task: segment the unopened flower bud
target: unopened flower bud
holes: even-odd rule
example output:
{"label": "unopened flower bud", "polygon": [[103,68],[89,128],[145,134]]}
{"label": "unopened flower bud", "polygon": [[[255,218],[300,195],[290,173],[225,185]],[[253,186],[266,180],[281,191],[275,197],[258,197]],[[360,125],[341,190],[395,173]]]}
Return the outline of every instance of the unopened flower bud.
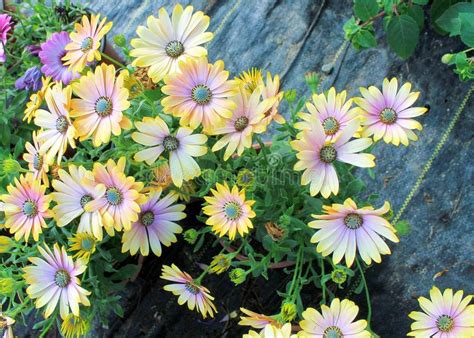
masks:
{"label": "unopened flower bud", "polygon": [[305,74],[305,81],[307,85],[310,89],[313,94],[317,93],[317,91],[319,84],[320,79],[316,72],[309,72]]}
{"label": "unopened flower bud", "polygon": [[444,54],[441,59],[442,63],[447,64],[449,64],[452,60],[454,56],[455,55],[451,54],[447,53],[448,54]]}
{"label": "unopened flower bud", "polygon": [[296,100],[296,96],[297,96],[296,90],[292,89],[284,92],[284,97],[290,104],[294,102]]}
{"label": "unopened flower bud", "polygon": [[231,264],[231,260],[228,255],[223,254],[219,254],[214,257],[210,264],[210,271],[211,273],[220,274],[224,272],[229,268]]}
{"label": "unopened flower bud", "polygon": [[294,319],[296,318],[297,313],[297,309],[296,305],[292,302],[284,302],[281,308],[280,315],[285,322],[290,322]]}
{"label": "unopened flower bud", "polygon": [[115,44],[120,47],[125,47],[126,43],[126,40],[123,34],[119,34],[115,36],[114,35],[113,41],[114,39]]}
{"label": "unopened flower bud", "polygon": [[14,279],[10,277],[2,277],[4,278],[0,278],[0,295],[6,296],[10,296],[13,292],[15,288],[15,283],[16,283]]}
{"label": "unopened flower bud", "polygon": [[193,228],[186,230],[183,234],[184,240],[190,244],[194,244],[196,241],[198,236],[198,232],[194,229]]}
{"label": "unopened flower bud", "polygon": [[229,276],[230,280],[236,285],[242,284],[246,279],[246,271],[240,268],[237,268],[230,271]]}
{"label": "unopened flower bud", "polygon": [[11,238],[6,236],[0,236],[0,253],[7,253],[12,248],[14,243],[13,242]]}
{"label": "unopened flower bud", "polygon": [[3,161],[3,172],[7,174],[17,174],[21,170],[21,166],[17,160],[10,158],[8,158]]}

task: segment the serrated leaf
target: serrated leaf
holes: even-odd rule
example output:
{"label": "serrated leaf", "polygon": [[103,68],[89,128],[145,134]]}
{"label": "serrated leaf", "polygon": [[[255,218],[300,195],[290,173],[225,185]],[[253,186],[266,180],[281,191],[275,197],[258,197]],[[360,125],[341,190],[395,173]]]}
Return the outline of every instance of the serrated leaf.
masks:
{"label": "serrated leaf", "polygon": [[375,47],[377,44],[374,34],[372,32],[365,30],[361,30],[354,35],[353,39],[353,43],[359,45],[363,48],[368,48]]}
{"label": "serrated leaf", "polygon": [[366,21],[373,17],[377,14],[378,10],[378,4],[376,0],[355,0],[354,5],[354,12],[359,19],[363,21]]}
{"label": "serrated leaf", "polygon": [[[448,8],[436,21],[437,26],[444,31],[449,33],[451,37],[452,36],[459,35],[461,31],[462,21],[461,14],[472,14],[471,19],[474,17],[474,3],[462,2],[453,5]],[[468,17],[465,18],[469,21]]]}
{"label": "serrated leaf", "polygon": [[412,55],[416,47],[419,37],[419,29],[417,24],[415,20],[407,14],[393,17],[389,24],[387,28],[387,39],[389,44],[391,48],[397,55],[403,59],[407,59],[408,57]]}

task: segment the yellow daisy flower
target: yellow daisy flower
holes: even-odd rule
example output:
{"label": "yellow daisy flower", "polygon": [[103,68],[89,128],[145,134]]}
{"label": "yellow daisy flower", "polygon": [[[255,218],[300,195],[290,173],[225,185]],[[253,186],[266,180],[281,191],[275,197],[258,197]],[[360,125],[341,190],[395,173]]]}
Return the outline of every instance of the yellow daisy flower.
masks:
{"label": "yellow daisy flower", "polygon": [[168,152],[172,181],[177,187],[181,187],[182,183],[200,175],[201,171],[199,166],[193,157],[198,157],[204,155],[207,151],[205,144],[207,140],[207,136],[200,134],[192,134],[192,129],[184,127],[180,127],[177,131],[175,136],[171,134],[165,122],[159,117],[154,118],[145,117],[142,122],[136,122],[135,125],[139,132],[132,133],[132,138],[135,142],[147,146],[147,148],[136,153],[134,157],[135,161],[144,161],[150,165],[154,163],[164,151]]}
{"label": "yellow daisy flower", "polygon": [[236,79],[239,84],[250,94],[252,94],[254,90],[258,87],[262,85],[263,81],[263,77],[262,72],[260,69],[256,68],[252,68],[247,71],[243,71]]}
{"label": "yellow daisy flower", "polygon": [[24,122],[26,119],[29,124],[36,115],[37,110],[40,108],[44,100],[47,89],[53,84],[50,77],[42,77],[42,88],[38,92],[31,95],[30,100],[26,105],[26,110],[25,108],[23,120]]}
{"label": "yellow daisy flower", "polygon": [[69,113],[71,106],[71,99],[72,91],[70,86],[63,88],[61,83],[58,83],[51,88],[47,89],[45,97],[49,111],[38,109],[34,121],[34,123],[43,129],[37,135],[38,141],[41,145],[41,150],[46,152],[46,157],[48,162],[52,161],[57,155],[57,164],[59,164],[69,144],[72,148],[76,148],[75,141],[76,131],[71,122]]}
{"label": "yellow daisy flower", "polygon": [[130,176],[127,177],[124,172],[126,163],[125,157],[121,157],[117,163],[113,160],[109,159],[106,165],[99,163],[94,163],[93,173],[95,182],[105,185],[106,189],[104,195],[87,203],[84,207],[86,212],[92,212],[98,210],[102,213],[104,222],[106,229],[114,227],[116,231],[126,230],[130,230],[132,223],[137,221],[141,210],[139,204],[144,202],[145,196],[140,193],[143,188],[143,183],[139,182],[135,182],[134,178]]}
{"label": "yellow daisy flower", "polygon": [[70,33],[71,42],[65,47],[66,55],[61,59],[66,62],[63,64],[69,66],[69,70],[76,72],[81,72],[87,64],[95,60],[101,60],[101,55],[99,49],[101,45],[101,40],[109,31],[112,27],[112,22],[105,24],[107,18],[103,18],[99,23],[100,14],[95,15],[91,15],[90,20],[85,14],[82,18],[82,22],[74,24],[74,31]]}
{"label": "yellow daisy flower", "polygon": [[73,258],[82,258],[85,262],[89,261],[91,255],[95,252],[96,248],[96,239],[91,235],[87,233],[76,233],[73,237],[69,238],[71,245],[68,251],[73,252],[77,252],[73,256]]}
{"label": "yellow daisy flower", "polygon": [[85,337],[90,330],[90,323],[86,320],[80,316],[76,316],[72,313],[68,315],[63,321],[60,330],[62,335],[66,338],[78,338]]}
{"label": "yellow daisy flower", "polygon": [[292,334],[292,328],[291,323],[286,323],[281,327],[270,324],[266,325],[261,332],[257,332],[252,330],[242,336],[244,338],[296,338],[297,336],[296,334]]}
{"label": "yellow daisy flower", "polygon": [[245,308],[240,308],[240,310],[244,315],[240,316],[240,320],[238,325],[243,326],[250,326],[257,329],[263,329],[266,325],[270,324],[276,327],[280,327],[282,326],[277,320],[272,317],[254,312]]}
{"label": "yellow daisy flower", "polygon": [[115,74],[115,67],[112,65],[101,64],[95,68],[95,73],[89,71],[86,76],[82,76],[78,81],[72,84],[73,91],[79,98],[72,100],[71,109],[72,107],[71,116],[75,118],[74,125],[77,130],[77,135],[81,141],[92,137],[93,146],[97,147],[104,143],[108,143],[112,134],[117,136],[121,134],[121,128],[127,129],[131,127],[129,119],[123,115],[123,111],[129,108],[130,104],[128,100],[128,90],[123,86],[124,76],[123,72],[116,79]]}
{"label": "yellow daisy flower", "polygon": [[474,332],[474,304],[470,304],[473,298],[472,294],[463,298],[463,291],[460,290],[453,294],[453,290],[449,288],[442,293],[437,287],[433,286],[430,292],[430,299],[421,296],[418,300],[423,312],[413,311],[408,316],[416,321],[411,324],[411,331],[406,335],[420,338],[429,337],[462,338],[466,338],[471,337]]}
{"label": "yellow daisy flower", "polygon": [[198,59],[190,59],[185,62],[179,62],[180,73],[169,74],[165,78],[165,86],[162,87],[162,92],[167,95],[161,102],[164,112],[180,118],[180,124],[195,129],[202,123],[204,132],[210,133],[222,118],[230,118],[235,107],[235,103],[230,99],[237,93],[237,87],[235,81],[228,81],[229,72],[225,70],[223,61],[219,60],[213,64],[209,64],[206,57],[202,57]]}
{"label": "yellow daisy flower", "polygon": [[238,187],[234,186],[231,191],[225,181],[224,184],[216,183],[216,189],[211,189],[213,196],[204,197],[206,202],[209,204],[202,209],[205,215],[211,216],[206,220],[206,224],[210,225],[215,233],[221,237],[227,234],[232,241],[235,237],[237,232],[242,236],[249,232],[253,225],[250,219],[256,216],[255,212],[250,207],[256,202],[252,200],[246,200],[245,195],[245,189],[239,191]]}
{"label": "yellow daisy flower", "polygon": [[159,11],[159,17],[149,16],[147,20],[147,27],[139,26],[137,30],[138,38],[131,40],[132,49],[130,55],[137,58],[132,63],[133,66],[144,67],[149,67],[148,74],[156,84],[167,75],[172,73],[179,72],[178,62],[186,60],[190,58],[195,58],[207,55],[207,50],[201,45],[209,41],[213,38],[213,33],[205,31],[209,27],[210,18],[200,11],[193,14],[193,6],[188,6],[183,10],[182,6],[178,4],[174,7],[171,19],[163,6]]}
{"label": "yellow daisy flower", "polygon": [[250,148],[252,144],[252,137],[254,133],[263,133],[266,129],[266,125],[262,123],[266,112],[270,110],[276,101],[275,97],[260,101],[261,95],[261,88],[256,89],[251,95],[241,86],[238,94],[234,99],[237,107],[232,113],[232,117],[224,119],[222,125],[215,127],[212,133],[216,135],[225,135],[214,144],[212,151],[217,151],[228,145],[224,154],[224,160],[226,160],[236,151],[239,156],[242,154],[245,148]]}
{"label": "yellow daisy flower", "polygon": [[262,82],[262,97],[264,100],[267,99],[275,98],[274,102],[269,110],[265,111],[262,122],[266,127],[273,121],[282,124],[286,122],[283,116],[279,114],[278,108],[280,103],[283,98],[284,92],[280,90],[280,80],[279,75],[275,75],[273,79],[271,73],[267,72],[266,82],[264,83]]}

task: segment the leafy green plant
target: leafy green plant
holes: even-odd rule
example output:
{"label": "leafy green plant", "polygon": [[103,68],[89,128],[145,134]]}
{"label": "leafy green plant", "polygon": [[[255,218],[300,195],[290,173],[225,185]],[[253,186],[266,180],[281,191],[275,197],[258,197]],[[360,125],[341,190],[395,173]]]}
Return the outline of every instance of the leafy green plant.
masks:
{"label": "leafy green plant", "polygon": [[454,71],[462,81],[473,79],[474,62],[472,56],[474,44],[474,2],[462,2],[454,0],[435,0],[429,6],[427,0],[415,0],[411,1],[397,0],[354,0],[354,16],[344,24],[345,38],[351,42],[355,49],[360,50],[375,47],[377,43],[375,25],[380,18],[388,45],[401,59],[406,59],[414,53],[421,33],[425,27],[425,10],[429,10],[430,22],[437,32],[443,35],[448,34],[453,37],[459,36],[462,42],[469,48],[454,54],[447,54],[441,62],[455,67]]}

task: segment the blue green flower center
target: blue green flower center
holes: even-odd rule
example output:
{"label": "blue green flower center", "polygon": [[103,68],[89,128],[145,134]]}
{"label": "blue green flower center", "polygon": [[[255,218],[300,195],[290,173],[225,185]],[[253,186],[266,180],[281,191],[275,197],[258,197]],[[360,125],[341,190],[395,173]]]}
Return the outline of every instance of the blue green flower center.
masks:
{"label": "blue green flower center", "polygon": [[326,328],[323,334],[323,338],[343,338],[343,334],[341,330],[341,329],[336,326],[331,326],[327,328]]}
{"label": "blue green flower center", "polygon": [[92,49],[93,43],[93,39],[90,37],[86,37],[81,43],[81,50],[82,52],[86,52]]}
{"label": "blue green flower center", "polygon": [[155,216],[153,212],[151,211],[145,211],[147,212],[143,212],[140,216],[140,221],[144,226],[148,226],[152,224],[154,222]]}
{"label": "blue green flower center", "polygon": [[386,108],[382,110],[380,114],[380,120],[385,124],[394,124],[397,119],[397,114],[395,110],[391,108]]}
{"label": "blue green flower center", "polygon": [[35,153],[33,156],[33,167],[34,169],[39,171],[42,167],[43,163],[43,159],[41,155],[39,153]]}
{"label": "blue green flower center", "polygon": [[87,195],[83,195],[80,200],[80,204],[82,208],[84,208],[86,204],[93,200],[92,196],[85,194]]}
{"label": "blue green flower center", "polygon": [[322,123],[323,128],[326,135],[333,135],[338,131],[340,126],[338,121],[333,117],[327,117]]}
{"label": "blue green flower center", "polygon": [[234,128],[235,126],[236,131],[243,131],[249,124],[249,119],[246,117],[244,116],[240,116],[242,117],[237,118],[234,123]]}
{"label": "blue green flower center", "polygon": [[67,286],[71,280],[71,278],[69,274],[66,270],[62,269],[59,269],[55,274],[54,280],[57,286],[63,288]]}
{"label": "blue green flower center", "polygon": [[107,116],[111,114],[113,108],[111,99],[103,96],[98,99],[97,100],[95,104],[95,110],[97,114],[101,117],[103,117]]}
{"label": "blue green flower center", "polygon": [[453,318],[447,315],[442,315],[437,319],[436,324],[439,330],[443,332],[449,332],[452,330],[454,326],[454,322]]}
{"label": "blue green flower center", "polygon": [[239,218],[242,212],[240,205],[235,202],[227,202],[224,206],[224,212],[227,218],[231,220],[235,220],[235,219]]}
{"label": "blue green flower center", "polygon": [[165,149],[166,150],[170,152],[173,151],[177,150],[179,146],[179,141],[176,137],[169,135],[170,136],[166,136],[163,140],[163,146]]}
{"label": "blue green flower center", "polygon": [[33,217],[37,215],[38,213],[38,208],[35,202],[30,200],[28,200],[24,202],[22,209],[23,213],[28,217]]}
{"label": "blue green flower center", "polygon": [[112,205],[116,206],[122,203],[123,199],[122,193],[116,188],[114,187],[112,187],[107,189],[106,194],[107,201]]}
{"label": "blue green flower center", "polygon": [[169,42],[165,48],[165,51],[168,56],[172,58],[176,58],[183,54],[184,52],[184,45],[179,41],[175,40],[170,42]]}
{"label": "blue green flower center", "polygon": [[56,128],[60,133],[64,133],[67,131],[68,127],[68,122],[65,116],[61,115],[57,118],[56,123]]}
{"label": "blue green flower center", "polygon": [[87,238],[83,238],[81,242],[81,249],[85,251],[91,251],[92,247],[93,249],[94,244],[93,240],[91,238],[85,237]]}
{"label": "blue green flower center", "polygon": [[353,213],[349,213],[351,214],[346,215],[344,219],[344,223],[348,229],[354,230],[357,229],[361,227],[363,223],[363,219],[359,214]]}
{"label": "blue green flower center", "polygon": [[194,87],[191,92],[191,97],[193,101],[201,105],[203,105],[209,103],[212,97],[212,93],[210,89],[205,85],[200,84]]}
{"label": "blue green flower center", "polygon": [[199,288],[194,284],[190,282],[186,282],[185,285],[186,290],[191,293],[191,294],[196,295],[199,293]]}
{"label": "blue green flower center", "polygon": [[322,147],[320,151],[320,160],[325,163],[329,164],[335,161],[337,157],[337,152],[334,146],[332,145],[326,145]]}

